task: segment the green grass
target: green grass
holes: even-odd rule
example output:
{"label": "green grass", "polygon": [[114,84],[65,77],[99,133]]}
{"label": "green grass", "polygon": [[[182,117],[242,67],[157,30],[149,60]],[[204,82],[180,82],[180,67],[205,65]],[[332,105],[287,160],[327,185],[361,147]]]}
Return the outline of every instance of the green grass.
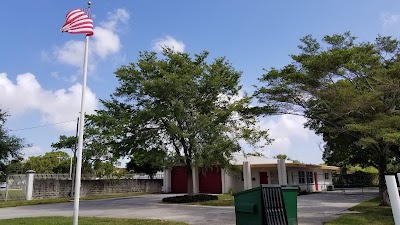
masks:
{"label": "green grass", "polygon": [[[51,204],[67,202],[68,202],[74,199],[68,198],[47,198],[49,199],[29,200],[31,201],[24,200],[10,201],[4,202],[6,201],[0,201],[0,208],[12,207],[23,206],[31,205],[46,204]],[[96,196],[82,197],[81,200],[93,200],[102,199],[113,198],[128,197],[142,195],[147,194],[149,193],[142,193],[136,192],[134,193],[128,193],[118,194],[106,195]]]}
{"label": "green grass", "polygon": [[[106,218],[92,218],[82,217],[78,219],[80,225],[187,225],[187,223],[171,221],[157,220],[134,219]],[[0,224],[15,225],[68,225],[72,224],[72,217],[38,217],[36,218],[20,218],[14,219],[0,220]]]}
{"label": "green grass", "polygon": [[25,200],[9,201],[5,202],[5,201],[0,202],[0,208],[12,207],[23,206],[31,205],[46,204],[51,204],[58,203],[67,202],[71,199],[69,198],[53,198],[49,199],[31,200],[29,201]]}
{"label": "green grass", "polygon": [[116,198],[129,197],[142,195],[149,194],[149,193],[136,192],[132,192],[130,193],[112,194],[108,195],[92,196],[82,197],[81,200],[95,200],[99,199]]}
{"label": "green grass", "polygon": [[379,198],[376,198],[369,201],[361,203],[348,210],[357,212],[353,214],[347,214],[326,224],[327,225],[358,225],[362,224],[375,225],[394,225],[394,221],[390,207],[385,207],[379,206]]}
{"label": "green grass", "polygon": [[[23,199],[25,198],[25,194],[24,194],[23,190],[11,189],[9,190],[8,191],[8,199],[12,200],[13,199]],[[5,199],[6,194],[6,190],[5,189],[1,189],[3,190],[0,190],[0,198],[1,200]]]}
{"label": "green grass", "polygon": [[223,195],[218,195],[218,200],[212,200],[203,202],[199,202],[187,203],[188,204],[195,205],[199,205],[216,206],[234,206],[234,198],[232,195],[228,194],[221,194]]}

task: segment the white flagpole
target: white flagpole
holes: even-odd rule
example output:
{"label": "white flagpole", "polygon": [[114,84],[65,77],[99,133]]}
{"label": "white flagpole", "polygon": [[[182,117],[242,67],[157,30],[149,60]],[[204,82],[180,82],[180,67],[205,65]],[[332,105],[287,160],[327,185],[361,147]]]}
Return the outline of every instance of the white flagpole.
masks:
{"label": "white flagpole", "polygon": [[82,156],[83,143],[84,125],[84,120],[85,112],[84,114],[86,84],[87,82],[87,70],[88,64],[87,66],[88,58],[88,50],[89,36],[86,36],[85,49],[84,59],[83,74],[82,95],[81,100],[81,104],[79,124],[78,150],[77,159],[76,171],[75,182],[74,205],[73,218],[73,225],[78,225],[79,205],[80,192],[81,180]]}

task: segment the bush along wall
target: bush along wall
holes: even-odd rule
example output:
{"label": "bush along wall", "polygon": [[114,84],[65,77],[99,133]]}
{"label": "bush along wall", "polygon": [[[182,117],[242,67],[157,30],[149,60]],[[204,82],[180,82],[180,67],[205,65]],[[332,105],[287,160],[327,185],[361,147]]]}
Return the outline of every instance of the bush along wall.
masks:
{"label": "bush along wall", "polygon": [[175,203],[185,203],[196,202],[200,202],[214,200],[218,200],[218,197],[214,195],[211,195],[201,194],[199,195],[190,196],[186,195],[180,196],[176,196],[164,198],[163,197],[162,202]]}

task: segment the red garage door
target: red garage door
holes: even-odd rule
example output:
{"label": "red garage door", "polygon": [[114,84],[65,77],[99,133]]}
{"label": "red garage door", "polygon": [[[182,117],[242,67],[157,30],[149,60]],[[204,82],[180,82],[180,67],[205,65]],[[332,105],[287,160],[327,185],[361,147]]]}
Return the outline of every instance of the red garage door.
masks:
{"label": "red garage door", "polygon": [[222,192],[221,170],[219,168],[215,168],[205,171],[200,171],[199,174],[199,189],[200,193],[202,193],[221,194]]}
{"label": "red garage door", "polygon": [[187,193],[187,179],[186,168],[182,166],[183,167],[173,167],[171,171],[171,192],[174,193]]}

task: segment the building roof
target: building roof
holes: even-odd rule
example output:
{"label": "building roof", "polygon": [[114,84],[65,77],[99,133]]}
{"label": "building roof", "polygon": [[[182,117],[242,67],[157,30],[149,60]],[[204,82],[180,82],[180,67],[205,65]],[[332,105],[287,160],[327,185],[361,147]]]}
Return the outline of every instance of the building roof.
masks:
{"label": "building roof", "polygon": [[[277,163],[278,163],[278,159],[270,158],[263,156],[248,156],[246,157],[242,154],[234,154],[233,156],[233,160],[231,160],[231,164],[234,165],[242,166],[244,161],[246,161],[250,162],[251,167],[267,167],[271,168],[272,167],[276,167]],[[339,167],[333,166],[322,165],[304,164],[295,163],[294,164],[292,160],[285,160],[286,166],[288,168],[316,168],[328,170],[339,170]]]}
{"label": "building roof", "polygon": [[[249,161],[251,165],[256,165],[273,164],[277,164],[277,159],[272,158],[268,158],[264,156],[248,156],[246,157],[242,154],[234,154],[234,159],[230,161],[232,165],[243,165],[244,160],[245,161]],[[289,160],[285,160],[286,163],[293,163],[293,161]]]}

